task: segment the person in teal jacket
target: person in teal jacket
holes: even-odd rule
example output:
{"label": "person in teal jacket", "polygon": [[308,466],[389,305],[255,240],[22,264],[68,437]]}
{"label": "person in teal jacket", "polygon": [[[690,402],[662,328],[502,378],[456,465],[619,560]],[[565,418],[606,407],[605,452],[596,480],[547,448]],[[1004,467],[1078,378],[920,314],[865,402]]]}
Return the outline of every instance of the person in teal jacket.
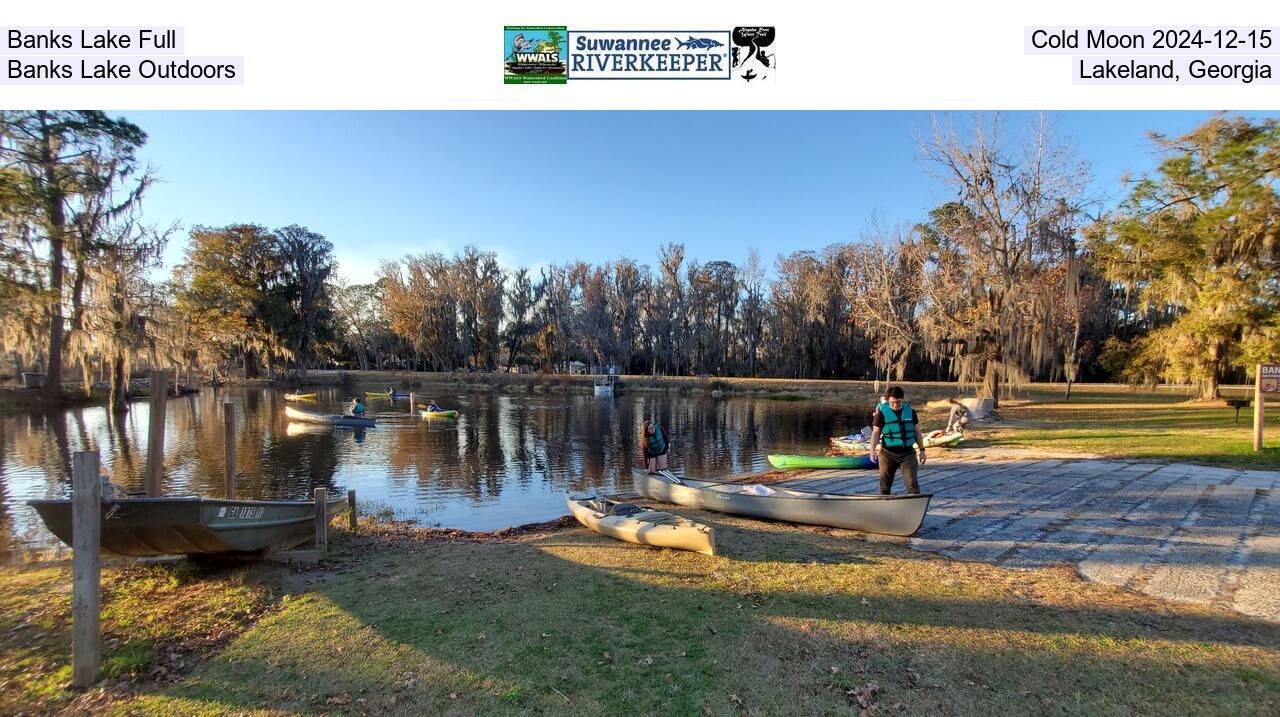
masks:
{"label": "person in teal jacket", "polygon": [[885,402],[880,404],[875,414],[871,441],[870,460],[880,466],[880,494],[889,496],[895,475],[900,467],[908,494],[920,494],[917,478],[918,467],[926,463],[926,454],[922,436],[918,428],[918,417],[910,405],[905,402],[902,387],[892,386],[885,391]]}
{"label": "person in teal jacket", "polygon": [[641,440],[646,472],[650,474],[667,470],[667,456],[669,449],[669,445],[665,431],[659,424],[656,417],[644,422],[642,431]]}

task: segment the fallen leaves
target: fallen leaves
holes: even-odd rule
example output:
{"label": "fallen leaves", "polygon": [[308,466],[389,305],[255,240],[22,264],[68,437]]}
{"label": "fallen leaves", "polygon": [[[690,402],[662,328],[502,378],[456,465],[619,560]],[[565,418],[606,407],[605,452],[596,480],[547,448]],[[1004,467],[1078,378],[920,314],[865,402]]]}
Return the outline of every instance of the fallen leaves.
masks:
{"label": "fallen leaves", "polygon": [[870,682],[865,685],[847,691],[846,694],[851,697],[864,711],[874,709],[874,703],[876,695],[880,690],[880,686],[875,682]]}

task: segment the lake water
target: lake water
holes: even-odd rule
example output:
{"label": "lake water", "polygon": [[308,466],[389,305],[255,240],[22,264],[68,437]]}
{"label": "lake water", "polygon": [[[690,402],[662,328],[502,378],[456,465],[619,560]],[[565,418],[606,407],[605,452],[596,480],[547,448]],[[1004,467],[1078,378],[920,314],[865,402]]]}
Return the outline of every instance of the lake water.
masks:
{"label": "lake water", "polygon": [[[304,499],[318,486],[334,492],[355,489],[362,504],[393,507],[397,517],[416,519],[425,525],[488,531],[565,515],[564,490],[630,490],[630,466],[639,464],[639,427],[647,415],[657,414],[672,439],[671,466],[693,475],[713,476],[762,468],[770,452],[822,452],[830,435],[860,428],[869,407],[824,402],[682,396],[668,393],[634,393],[605,399],[583,394],[421,392],[419,402],[431,399],[462,412],[456,421],[426,420],[408,414],[408,402],[371,399],[368,413],[379,420],[376,428],[361,431],[288,421],[282,390],[232,387],[205,391],[168,401],[164,489],[167,494],[221,497],[224,464],[222,404],[235,404],[238,497],[248,499]],[[78,408],[59,413],[0,417],[0,544],[35,547],[53,542],[25,500],[69,496],[71,453],[88,448],[100,450],[102,465],[115,483],[140,491],[146,463],[148,402],[140,401],[118,420],[99,407]],[[347,391],[321,388],[318,401],[297,405],[338,412]]]}

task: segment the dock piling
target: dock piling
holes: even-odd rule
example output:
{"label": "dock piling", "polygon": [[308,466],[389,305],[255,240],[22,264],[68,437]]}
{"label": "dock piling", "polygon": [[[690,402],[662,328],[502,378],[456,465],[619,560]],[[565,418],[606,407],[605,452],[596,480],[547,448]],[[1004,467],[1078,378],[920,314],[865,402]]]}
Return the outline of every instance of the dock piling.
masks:
{"label": "dock piling", "polygon": [[167,404],[169,371],[154,370],[150,372],[151,386],[147,462],[146,487],[146,497],[161,497],[161,485],[164,463],[164,447],[165,413]]}
{"label": "dock piling", "polygon": [[102,483],[99,474],[99,455],[97,451],[80,451],[73,455],[72,523],[73,527],[72,642],[72,686],[78,689],[88,688],[96,682],[101,666],[101,595],[100,591],[101,517],[101,499]]}
{"label": "dock piling", "polygon": [[236,483],[235,424],[234,404],[230,402],[224,402],[224,449],[225,457],[224,480],[224,488],[225,498],[229,500],[235,500],[237,489]]}
{"label": "dock piling", "polygon": [[327,556],[327,528],[328,524],[327,503],[327,488],[320,487],[314,490],[315,512],[315,540],[316,550],[320,559]]}
{"label": "dock piling", "polygon": [[351,532],[356,532],[358,523],[358,517],[356,495],[355,489],[350,489],[347,494],[348,500],[348,527]]}

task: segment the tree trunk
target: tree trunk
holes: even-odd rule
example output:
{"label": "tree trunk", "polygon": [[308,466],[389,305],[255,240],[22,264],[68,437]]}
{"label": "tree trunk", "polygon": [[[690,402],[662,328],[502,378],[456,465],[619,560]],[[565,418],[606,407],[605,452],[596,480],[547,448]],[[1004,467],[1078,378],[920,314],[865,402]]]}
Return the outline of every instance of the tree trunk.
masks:
{"label": "tree trunk", "polygon": [[998,365],[1001,357],[999,346],[993,342],[988,341],[984,374],[983,394],[993,400],[993,407],[999,407],[999,397],[1000,379]]}
{"label": "tree trunk", "polygon": [[[62,367],[62,351],[64,335],[62,297],[64,266],[62,231],[60,227],[50,233],[50,291],[51,297],[48,354],[44,392],[50,398],[56,400],[61,398]],[[59,217],[62,212],[60,199],[57,203]]]}
{"label": "tree trunk", "polygon": [[113,362],[110,381],[108,406],[112,413],[124,413],[128,411],[127,400],[127,378],[125,369],[126,363],[125,355],[121,353],[115,357]]}
{"label": "tree trunk", "polygon": [[1222,369],[1222,358],[1225,346],[1225,341],[1214,341],[1210,346],[1210,369],[1206,380],[1201,386],[1199,398],[1203,400],[1218,400],[1222,398],[1220,390],[1220,380]]}
{"label": "tree trunk", "polygon": [[82,381],[82,388],[83,396],[87,399],[91,397],[92,391],[92,373],[89,358],[82,357],[79,362]]}
{"label": "tree trunk", "polygon": [[44,392],[50,398],[56,400],[61,399],[62,363],[62,352],[64,336],[63,295],[65,236],[66,219],[64,204],[65,197],[56,172],[57,158],[46,120],[46,113],[42,111],[39,115],[43,132],[40,162],[43,168],[45,206],[49,224],[50,264],[49,268],[51,307],[48,354]]}

